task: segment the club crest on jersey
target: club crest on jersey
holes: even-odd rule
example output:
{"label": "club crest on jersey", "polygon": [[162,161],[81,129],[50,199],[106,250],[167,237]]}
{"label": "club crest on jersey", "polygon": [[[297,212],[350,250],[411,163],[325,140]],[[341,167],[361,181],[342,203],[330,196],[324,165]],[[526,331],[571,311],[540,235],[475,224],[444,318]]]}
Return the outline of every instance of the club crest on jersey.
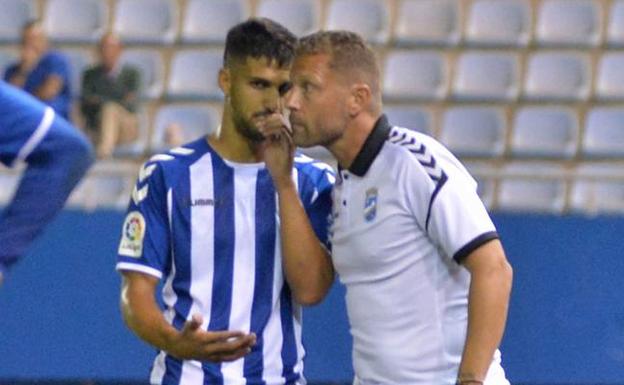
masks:
{"label": "club crest on jersey", "polygon": [[369,188],[366,192],[364,207],[364,217],[367,222],[371,222],[375,219],[377,212],[378,191],[377,188]]}
{"label": "club crest on jersey", "polygon": [[123,233],[118,252],[121,255],[135,258],[139,258],[142,254],[143,243],[145,232],[145,220],[142,214],[137,211],[132,211],[127,215],[123,225]]}

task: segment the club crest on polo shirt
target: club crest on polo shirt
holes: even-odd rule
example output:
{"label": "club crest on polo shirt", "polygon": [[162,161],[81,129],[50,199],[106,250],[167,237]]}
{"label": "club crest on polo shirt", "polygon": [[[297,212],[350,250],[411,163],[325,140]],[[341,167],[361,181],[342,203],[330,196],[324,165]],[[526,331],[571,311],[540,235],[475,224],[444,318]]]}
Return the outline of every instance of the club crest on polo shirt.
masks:
{"label": "club crest on polo shirt", "polygon": [[364,207],[364,217],[367,222],[371,222],[375,219],[377,212],[378,191],[377,188],[369,188],[366,192]]}
{"label": "club crest on polo shirt", "polygon": [[123,225],[123,233],[118,252],[121,255],[135,258],[139,258],[142,254],[143,243],[145,232],[145,220],[142,214],[137,211],[132,211],[127,215]]}

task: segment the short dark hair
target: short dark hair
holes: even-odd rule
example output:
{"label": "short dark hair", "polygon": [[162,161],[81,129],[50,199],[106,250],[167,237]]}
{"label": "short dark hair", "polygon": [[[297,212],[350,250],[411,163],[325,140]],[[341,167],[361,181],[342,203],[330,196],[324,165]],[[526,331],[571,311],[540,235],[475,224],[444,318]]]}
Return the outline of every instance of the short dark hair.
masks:
{"label": "short dark hair", "polygon": [[266,57],[268,59],[275,60],[280,67],[288,66],[292,63],[297,43],[297,37],[284,27],[278,23],[267,18],[251,18],[246,21],[236,25],[229,30],[226,39],[224,54],[224,66],[229,66],[234,61],[241,61],[249,57],[256,58]]}
{"label": "short dark hair", "polygon": [[379,64],[375,53],[359,34],[349,31],[336,30],[332,31],[320,31],[306,36],[300,39],[298,45],[296,52],[297,56],[324,54],[330,57],[329,65],[331,69],[339,72],[343,74],[357,75],[361,74],[368,78],[369,84],[374,93],[378,93],[380,86],[379,84],[380,72]]}

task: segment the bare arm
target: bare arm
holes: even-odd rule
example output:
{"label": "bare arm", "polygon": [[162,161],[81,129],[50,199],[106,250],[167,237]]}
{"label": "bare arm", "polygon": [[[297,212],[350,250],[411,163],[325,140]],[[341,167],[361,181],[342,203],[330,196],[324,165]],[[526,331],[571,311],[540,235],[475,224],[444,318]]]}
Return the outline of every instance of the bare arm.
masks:
{"label": "bare arm", "polygon": [[42,100],[48,100],[52,99],[58,95],[61,91],[64,83],[63,79],[57,75],[49,75],[41,85],[40,85],[35,92],[35,96]]}
{"label": "bare arm", "polygon": [[505,326],[512,281],[512,269],[505,256],[501,243],[496,239],[483,245],[467,256],[464,265],[471,273],[471,282],[469,294],[467,338],[463,353],[458,376],[460,383],[471,384],[479,383],[467,380],[483,381],[486,375],[495,351],[498,347],[502,338]]}
{"label": "bare arm", "polygon": [[294,146],[286,125],[277,130],[278,124],[272,128],[265,126],[260,128],[268,139],[265,140],[264,159],[271,173],[278,196],[279,206],[281,243],[285,276],[296,301],[303,305],[311,305],[319,303],[325,296],[333,283],[334,277],[333,267],[329,253],[317,237],[301,202],[292,177]]}
{"label": "bare arm", "polygon": [[210,332],[203,330],[202,325],[203,321],[200,315],[194,315],[191,320],[186,322],[182,330],[178,331],[165,320],[155,300],[155,293],[158,282],[156,278],[142,273],[126,271],[123,275],[120,304],[123,318],[129,328],[143,340],[158,348],[180,359],[188,359],[218,362],[235,360],[249,353],[256,340],[255,335],[234,331]]}

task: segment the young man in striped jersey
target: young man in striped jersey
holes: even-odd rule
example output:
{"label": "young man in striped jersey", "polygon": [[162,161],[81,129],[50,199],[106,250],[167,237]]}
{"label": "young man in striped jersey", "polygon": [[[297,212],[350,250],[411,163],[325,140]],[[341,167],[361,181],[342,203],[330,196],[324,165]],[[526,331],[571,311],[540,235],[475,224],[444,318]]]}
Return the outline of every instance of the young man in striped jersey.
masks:
{"label": "young man in striped jersey", "polygon": [[347,290],[346,302],[354,342],[353,353],[356,384],[440,385],[467,384],[508,385],[497,348],[503,334],[511,285],[512,273],[493,225],[476,192],[476,183],[456,158],[434,139],[408,129],[391,126],[382,112],[378,62],[374,54],[357,34],[341,31],[318,32],[301,39],[291,74],[293,87],[287,98],[295,143],[303,147],[322,144],[334,155],[340,166],[335,188],[331,236],[333,264]]}
{"label": "young man in striped jersey", "polygon": [[0,162],[9,167],[25,162],[27,166],[12,200],[0,215],[0,284],[9,267],[25,253],[28,247],[62,208],[69,194],[89,168],[93,161],[93,152],[87,140],[79,131],[58,115],[52,109],[28,94],[0,80]]}
{"label": "young man in striped jersey", "polygon": [[[282,120],[282,98],[290,86],[290,69],[297,40],[287,29],[267,19],[251,19],[232,28],[227,34],[223,66],[218,79],[225,96],[222,123],[217,133],[154,157],[142,167],[124,223],[117,268],[123,275],[121,306],[125,322],[139,337],[159,349],[151,371],[150,384],[267,384],[304,384],[301,335],[301,305],[319,302],[334,279],[324,244],[331,207],[331,189],[334,178],[327,166],[301,156],[293,158],[287,130],[266,139],[260,131],[267,121]],[[324,273],[302,277],[297,266],[282,265],[282,257],[302,252],[320,265],[314,270]],[[159,282],[163,282],[162,293],[164,312],[157,305],[155,294]],[[308,296],[309,291],[323,294]]]}

